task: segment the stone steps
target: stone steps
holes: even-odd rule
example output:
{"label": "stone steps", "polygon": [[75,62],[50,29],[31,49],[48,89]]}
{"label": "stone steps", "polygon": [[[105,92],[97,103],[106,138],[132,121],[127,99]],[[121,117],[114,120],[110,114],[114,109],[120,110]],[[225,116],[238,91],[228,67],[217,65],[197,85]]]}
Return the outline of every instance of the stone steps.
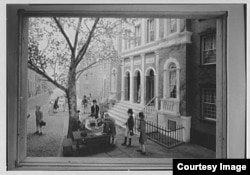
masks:
{"label": "stone steps", "polygon": [[127,114],[127,110],[130,108],[132,108],[134,113],[134,116],[137,116],[140,111],[144,108],[142,105],[138,104],[136,104],[124,101],[122,101],[114,105],[114,107],[108,111],[109,115],[115,119],[116,120],[116,124],[124,128],[125,128],[125,124],[127,120],[128,116]]}

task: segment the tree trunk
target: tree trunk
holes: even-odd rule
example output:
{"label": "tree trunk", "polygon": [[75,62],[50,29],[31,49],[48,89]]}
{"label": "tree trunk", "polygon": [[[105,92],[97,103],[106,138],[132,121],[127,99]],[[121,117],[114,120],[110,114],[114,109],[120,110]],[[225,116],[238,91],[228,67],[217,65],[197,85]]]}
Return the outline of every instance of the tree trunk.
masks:
{"label": "tree trunk", "polygon": [[77,119],[76,115],[77,107],[76,87],[76,83],[75,79],[76,77],[76,73],[75,68],[70,68],[68,75],[68,89],[66,94],[68,99],[69,119],[69,125],[67,137],[72,137],[72,132],[77,130]]}

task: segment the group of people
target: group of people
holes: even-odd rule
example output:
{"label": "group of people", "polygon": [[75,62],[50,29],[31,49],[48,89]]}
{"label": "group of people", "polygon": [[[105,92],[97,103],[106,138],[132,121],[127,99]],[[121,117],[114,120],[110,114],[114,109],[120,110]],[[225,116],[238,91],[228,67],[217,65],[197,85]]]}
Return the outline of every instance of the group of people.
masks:
{"label": "group of people", "polygon": [[49,109],[48,113],[51,115],[58,112],[59,111],[65,112],[67,105],[67,98],[65,96],[61,96],[54,99],[51,99],[49,103]]}
{"label": "group of people", "polygon": [[[134,134],[133,129],[134,131],[134,124],[133,111],[132,109],[128,109],[127,114],[128,112],[128,118],[125,124],[126,126],[124,140],[125,141],[121,144],[124,146],[131,147],[132,141],[132,137]],[[143,155],[147,154],[146,153],[145,146],[145,142],[147,141],[146,132],[146,124],[145,117],[143,113],[144,112],[139,112],[139,116],[140,122],[139,121],[138,131],[140,132],[139,141],[140,145],[140,149],[136,150],[139,152]],[[127,145],[127,141],[128,139],[128,143]]]}
{"label": "group of people", "polygon": [[[103,128],[103,133],[106,133],[110,135],[110,143],[111,145],[115,145],[116,130],[115,124],[116,125],[115,121],[112,117],[111,118],[107,112],[104,112],[103,117],[99,117],[99,107],[96,100],[93,100],[93,104],[91,107],[91,112],[90,117],[86,120],[88,121],[87,123],[85,119],[85,123],[84,126],[82,121],[81,123],[79,116],[81,111],[77,110],[76,113],[76,118],[71,118],[70,116],[70,124],[69,129],[71,132],[84,129],[90,129],[90,126],[92,119],[95,124],[95,126],[102,126]],[[124,137],[124,142],[121,144],[124,146],[131,147],[132,143],[132,137],[134,134],[134,124],[133,111],[132,109],[128,109],[127,114],[128,114],[128,118],[125,124],[126,126]],[[139,139],[140,147],[137,151],[144,155],[146,154],[145,145],[146,140],[147,142],[146,131],[146,124],[145,117],[142,111],[141,113],[140,111],[139,116],[140,121],[139,123],[138,130],[140,133]],[[36,125],[37,131],[34,133],[37,134],[42,135],[42,127],[46,124],[43,120],[43,114],[40,110],[40,106],[37,105],[35,114],[36,116]],[[70,137],[72,137],[72,133],[70,133]]]}

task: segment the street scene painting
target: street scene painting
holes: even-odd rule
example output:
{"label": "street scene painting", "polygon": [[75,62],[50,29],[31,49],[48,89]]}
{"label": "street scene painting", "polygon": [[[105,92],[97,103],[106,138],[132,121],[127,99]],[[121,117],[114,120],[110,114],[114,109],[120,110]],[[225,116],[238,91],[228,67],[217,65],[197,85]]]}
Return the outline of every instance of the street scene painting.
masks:
{"label": "street scene painting", "polygon": [[28,21],[28,27],[27,92],[28,96],[27,117],[27,157],[92,157],[167,158],[216,158],[216,22],[216,18],[198,19],[160,18],[133,18],[55,17],[30,17]]}

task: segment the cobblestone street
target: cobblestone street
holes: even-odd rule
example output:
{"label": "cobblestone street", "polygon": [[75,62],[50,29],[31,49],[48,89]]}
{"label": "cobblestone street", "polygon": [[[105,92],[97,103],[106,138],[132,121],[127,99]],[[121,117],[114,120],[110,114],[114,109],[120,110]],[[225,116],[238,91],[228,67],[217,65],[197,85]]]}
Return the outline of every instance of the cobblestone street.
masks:
{"label": "cobblestone street", "polygon": [[[27,121],[27,156],[38,157],[54,157],[58,156],[58,151],[59,151],[63,136],[64,123],[66,123],[64,120],[68,118],[68,112],[59,112],[52,115],[48,114],[50,95],[47,93],[36,97],[32,99],[31,100],[28,113],[30,114],[30,116]],[[41,110],[43,113],[43,118],[47,125],[43,127],[43,135],[41,136],[34,134],[36,131],[35,111],[35,107],[36,103],[41,105]]]}

